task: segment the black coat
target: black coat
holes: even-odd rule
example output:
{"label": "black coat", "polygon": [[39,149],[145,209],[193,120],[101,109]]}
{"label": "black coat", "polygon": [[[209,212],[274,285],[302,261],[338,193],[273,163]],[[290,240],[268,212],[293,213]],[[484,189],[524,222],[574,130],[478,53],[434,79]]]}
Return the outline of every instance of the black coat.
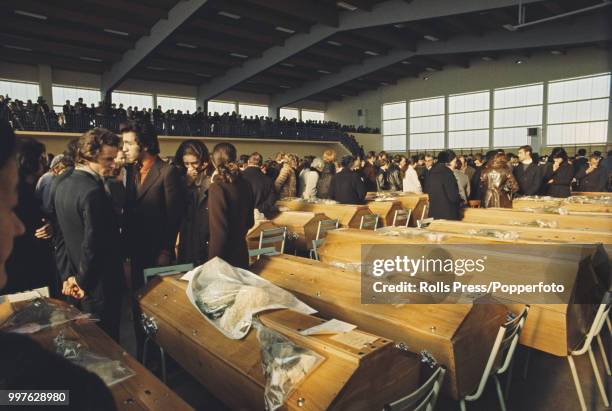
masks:
{"label": "black coat", "polygon": [[526,169],[523,168],[523,164],[520,163],[514,168],[513,173],[519,185],[519,189],[518,194],[530,196],[537,195],[540,191],[543,180],[542,169],[535,161],[528,165]]}
{"label": "black coat", "polygon": [[432,167],[426,181],[426,191],[429,196],[429,217],[439,219],[460,220],[460,206],[461,200],[457,181],[452,171],[445,164],[437,164]]}
{"label": "black coat", "polygon": [[126,189],[127,197],[125,214],[126,222],[127,239],[130,249],[134,270],[132,274],[133,284],[137,287],[142,286],[142,269],[156,266],[158,257],[163,249],[173,255],[180,224],[185,211],[186,197],[180,174],[176,168],[157,157],[143,182],[139,182],[139,171],[137,166],[131,166],[126,169]]}
{"label": "black coat", "polygon": [[259,167],[252,166],[248,166],[242,173],[243,178],[250,184],[252,190],[254,202],[254,207],[264,214],[267,219],[273,218],[278,211],[278,207],[276,206],[277,196],[274,186],[273,180],[262,172]]}
{"label": "black coat", "polygon": [[377,167],[369,162],[367,162],[362,169],[362,172],[366,186],[366,190],[369,192],[377,192]]}
{"label": "black coat", "polygon": [[344,168],[339,173],[335,174],[331,181],[329,193],[329,198],[343,204],[365,204],[366,187],[364,182],[357,172]]}
{"label": "black coat", "polygon": [[246,240],[247,231],[254,225],[254,202],[250,184],[239,175],[233,183],[219,182],[213,182],[209,188],[209,225],[210,229],[209,258],[219,257],[234,266],[247,269],[249,264],[248,250]]}
{"label": "black coat", "polygon": [[[545,194],[549,196],[561,198],[569,197],[571,194],[570,187],[572,180],[574,177],[574,171],[572,166],[568,163],[564,161],[557,170],[553,172],[553,163],[547,163],[544,177],[546,190]],[[548,183],[552,179],[553,183]]]}
{"label": "black coat", "polygon": [[470,182],[471,191],[470,194],[469,199],[474,200],[482,200],[484,194],[481,189],[481,183],[480,185],[481,176],[484,166],[475,166],[475,170]]}
{"label": "black coat", "polygon": [[193,263],[197,266],[207,261],[208,257],[209,227],[208,202],[208,189],[210,185],[210,177],[205,172],[199,175],[194,184],[186,189],[186,196],[187,202],[186,211],[180,229],[177,259],[178,263]]}
{"label": "black coat", "polygon": [[575,174],[585,167],[588,167],[588,159],[585,157],[579,157],[574,160],[572,164],[574,169]]}
{"label": "black coat", "polygon": [[317,197],[321,199],[330,199],[331,197],[329,192],[333,176],[335,175],[335,167],[334,163],[329,162],[325,162],[324,167],[320,174],[319,178],[317,182]]}
{"label": "black coat", "polygon": [[118,326],[124,277],[121,253],[120,232],[112,202],[104,188],[103,181],[97,176],[83,170],[75,169],[61,175],[54,196],[55,209],[60,230],[57,234],[63,238],[68,263],[67,270],[62,275],[62,280],[74,275],[78,284],[85,292],[85,297],[81,302],[81,309],[94,314],[101,319],[100,326],[114,338],[118,338]]}
{"label": "black coat", "polygon": [[574,177],[578,180],[578,187],[579,191],[586,192],[603,192],[607,191],[608,175],[608,170],[604,167],[600,166],[587,175],[586,171],[588,166],[583,167]]}

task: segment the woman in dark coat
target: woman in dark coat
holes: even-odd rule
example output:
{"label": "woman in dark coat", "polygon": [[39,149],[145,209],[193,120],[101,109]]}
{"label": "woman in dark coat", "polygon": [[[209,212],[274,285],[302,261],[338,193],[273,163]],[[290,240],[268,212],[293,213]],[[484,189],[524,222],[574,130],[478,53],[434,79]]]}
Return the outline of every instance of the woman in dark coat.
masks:
{"label": "woman in dark coat", "polygon": [[508,163],[506,155],[502,153],[498,153],[486,166],[480,177],[482,186],[483,198],[481,205],[484,208],[496,207],[507,208],[512,208],[512,195],[519,190],[518,184]]}
{"label": "woman in dark coat", "polygon": [[182,221],[179,233],[179,241],[177,253],[177,259],[179,263],[192,263],[199,265],[207,261],[208,257],[209,226],[208,199],[208,189],[210,185],[211,169],[208,148],[199,140],[185,140],[179,147],[175,156],[175,164],[180,171],[186,187],[187,201],[187,209]]}
{"label": "woman in dark coat", "polygon": [[439,153],[438,157],[438,161],[431,169],[425,183],[426,191],[429,196],[429,217],[437,219],[460,220],[460,208],[461,200],[459,192],[458,184],[453,172],[449,166],[456,156],[452,150],[446,150]]}
{"label": "woman in dark coat", "polygon": [[562,148],[556,146],[552,151],[548,159],[549,163],[546,165],[544,182],[546,181],[545,195],[561,198],[568,197],[571,195],[570,189],[571,183],[574,177],[574,171],[572,166],[568,162],[567,152]]}
{"label": "woman in dark coat", "polygon": [[215,170],[212,176],[212,182],[208,191],[209,221],[210,236],[209,245],[209,259],[219,257],[235,267],[248,268],[249,260],[246,239],[247,232],[254,224],[254,203],[252,191],[249,184],[242,176],[236,164],[236,150],[234,146],[228,143],[219,143],[214,147],[211,157]]}
{"label": "woman in dark coat", "polygon": [[607,191],[608,171],[605,167],[601,166],[601,156],[595,155],[590,155],[588,164],[578,171],[575,177],[578,182],[578,190],[582,192],[603,192]]}
{"label": "woman in dark coat", "polygon": [[324,167],[320,174],[319,178],[317,182],[317,197],[321,199],[329,199],[329,191],[332,179],[336,171],[334,163],[336,159],[336,151],[329,149],[331,150],[325,150],[323,154]]}

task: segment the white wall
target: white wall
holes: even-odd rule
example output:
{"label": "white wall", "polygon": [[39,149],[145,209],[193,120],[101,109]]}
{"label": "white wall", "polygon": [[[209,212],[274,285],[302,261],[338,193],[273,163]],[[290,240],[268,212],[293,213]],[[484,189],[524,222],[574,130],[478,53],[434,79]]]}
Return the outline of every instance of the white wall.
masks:
{"label": "white wall", "polygon": [[439,72],[428,73],[430,79],[425,81],[420,78],[408,78],[400,80],[396,85],[386,86],[352,97],[348,97],[339,102],[329,102],[325,119],[345,124],[358,124],[357,109],[367,109],[366,126],[374,128],[381,127],[381,107],[383,103],[483,90],[586,75],[612,71],[612,60],[609,50],[596,48],[571,49],[566,55],[552,55],[548,53],[534,54],[521,65],[515,64],[516,56],[489,62],[472,60],[472,67],[467,69],[450,66]]}

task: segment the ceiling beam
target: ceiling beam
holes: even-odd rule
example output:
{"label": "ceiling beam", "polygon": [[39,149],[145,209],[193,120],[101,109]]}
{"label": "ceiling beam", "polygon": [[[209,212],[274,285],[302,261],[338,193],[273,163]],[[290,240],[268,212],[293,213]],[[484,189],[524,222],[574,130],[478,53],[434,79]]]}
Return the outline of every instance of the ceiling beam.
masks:
{"label": "ceiling beam", "polygon": [[321,23],[328,26],[334,27],[338,27],[338,12],[336,8],[333,4],[317,3],[312,5],[312,1],[308,2],[301,0],[245,0],[249,3],[259,6],[272,9],[297,18],[308,21]]}
{"label": "ceiling beam", "polygon": [[262,71],[267,69],[312,46],[338,32],[363,28],[432,18],[457,14],[461,14],[517,5],[522,1],[523,4],[539,2],[544,0],[438,0],[420,1],[408,3],[403,0],[389,0],[374,6],[370,12],[362,10],[339,12],[339,27],[331,27],[320,24],[316,24],[310,28],[310,32],[291,36],[281,45],[268,49],[258,58],[250,59],[241,66],[230,70],[224,75],[206,84],[202,84],[198,91],[198,100],[200,104],[218,95]]}
{"label": "ceiling beam", "polygon": [[180,26],[206,3],[208,0],[187,0],[179,1],[168,13],[168,19],[159,20],[151,29],[150,35],[140,38],[136,43],[134,48],[124,53],[120,61],[114,64],[111,69],[103,74],[101,81],[101,89],[102,95],[110,97],[111,91],[116,88],[129,73],[133,69]]}
{"label": "ceiling beam", "polygon": [[[311,25],[301,19],[276,12],[272,10],[259,7],[253,7],[243,3],[237,3],[230,0],[214,0],[210,6],[219,11],[224,11],[241,16],[239,21],[243,19],[252,20],[273,27],[279,26],[299,32],[307,33]],[[266,0],[261,3],[265,4],[269,2]],[[228,18],[222,16],[220,18]]]}
{"label": "ceiling beam", "polygon": [[508,50],[589,43],[610,39],[609,27],[606,16],[601,14],[592,16],[580,16],[573,25],[569,25],[562,22],[550,23],[532,27],[528,30],[512,32],[503,29],[483,37],[468,35],[452,38],[445,42],[435,42],[425,41],[421,42],[417,53],[404,50],[391,51],[388,55],[367,59],[363,63],[345,67],[340,72],[324,76],[320,79],[306,84],[299,88],[290,90],[284,93],[273,96],[270,102],[271,112],[277,107],[287,106],[295,102],[334,87],[351,79],[362,77],[416,55],[423,56],[434,56],[438,54],[469,53],[476,53],[486,51]]}

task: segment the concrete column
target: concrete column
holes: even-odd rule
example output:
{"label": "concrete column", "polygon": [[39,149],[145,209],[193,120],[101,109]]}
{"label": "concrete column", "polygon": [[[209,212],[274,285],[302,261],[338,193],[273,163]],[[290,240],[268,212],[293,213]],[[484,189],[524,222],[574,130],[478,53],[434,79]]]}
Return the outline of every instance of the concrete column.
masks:
{"label": "concrete column", "polygon": [[280,107],[270,106],[268,108],[268,117],[270,117],[273,119],[278,119],[280,116]]}
{"label": "concrete column", "polygon": [[52,87],[52,70],[50,65],[45,65],[42,64],[38,65],[39,81],[39,95],[43,97],[46,101],[49,107],[52,108],[53,104]]}

